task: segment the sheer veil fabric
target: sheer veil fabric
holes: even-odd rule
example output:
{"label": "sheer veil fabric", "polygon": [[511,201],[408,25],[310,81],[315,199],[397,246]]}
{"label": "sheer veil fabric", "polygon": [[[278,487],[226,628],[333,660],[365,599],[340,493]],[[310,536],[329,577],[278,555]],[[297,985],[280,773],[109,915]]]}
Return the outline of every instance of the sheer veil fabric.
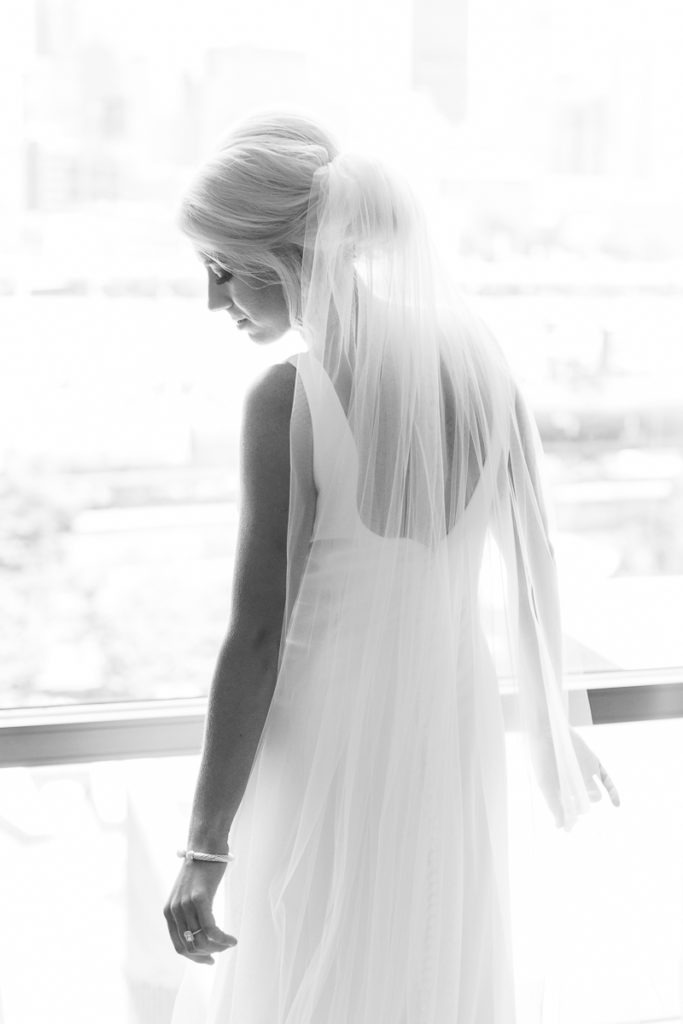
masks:
{"label": "sheer veil fabric", "polygon": [[[529,1024],[516,1008],[510,905],[506,747],[501,694],[512,694],[530,771],[549,809],[548,820],[569,831],[600,794],[572,741],[562,670],[562,640],[556,569],[541,481],[541,447],[535,423],[493,335],[463,300],[433,247],[424,214],[407,182],[385,162],[344,152],[314,174],[304,241],[300,329],[307,349],[291,360],[297,368],[290,432],[291,469],[287,594],[276,687],[245,795],[230,833],[231,862],[216,920],[239,939],[238,946],[217,958],[210,989],[201,1003],[188,979],[177,1000],[173,1024]],[[591,723],[584,691],[581,724]],[[481,573],[492,565],[486,594]]]}

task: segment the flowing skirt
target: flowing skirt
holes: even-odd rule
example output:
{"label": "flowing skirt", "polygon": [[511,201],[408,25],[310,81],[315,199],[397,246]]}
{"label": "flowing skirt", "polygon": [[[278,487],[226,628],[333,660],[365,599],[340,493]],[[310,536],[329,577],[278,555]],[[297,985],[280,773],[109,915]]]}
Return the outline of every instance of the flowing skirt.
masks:
{"label": "flowing skirt", "polygon": [[[188,964],[172,1024],[512,1024],[516,1022],[509,892],[505,735],[497,675],[478,620],[477,594],[457,581],[477,579],[471,566],[456,567],[446,558],[427,560],[414,544],[405,543],[401,578],[412,582],[396,593],[388,568],[396,564],[396,551],[386,552],[392,542],[368,540],[366,547],[335,542],[315,543],[292,617],[274,694],[245,794],[230,831],[231,861],[214,910],[219,925],[238,938],[238,946],[217,955],[213,969]],[[202,998],[193,983],[197,973],[213,974]]]}

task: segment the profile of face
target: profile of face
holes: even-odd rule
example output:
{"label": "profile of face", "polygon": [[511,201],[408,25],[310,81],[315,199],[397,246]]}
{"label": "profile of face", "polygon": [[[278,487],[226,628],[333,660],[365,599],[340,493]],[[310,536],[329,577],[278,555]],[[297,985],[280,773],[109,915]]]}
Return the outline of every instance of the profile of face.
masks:
{"label": "profile of face", "polygon": [[225,310],[237,324],[238,328],[247,332],[253,342],[259,344],[265,344],[279,339],[290,327],[289,314],[282,285],[278,282],[266,284],[246,275],[235,275],[207,257],[202,255],[202,261],[206,266],[208,278],[208,310]]}

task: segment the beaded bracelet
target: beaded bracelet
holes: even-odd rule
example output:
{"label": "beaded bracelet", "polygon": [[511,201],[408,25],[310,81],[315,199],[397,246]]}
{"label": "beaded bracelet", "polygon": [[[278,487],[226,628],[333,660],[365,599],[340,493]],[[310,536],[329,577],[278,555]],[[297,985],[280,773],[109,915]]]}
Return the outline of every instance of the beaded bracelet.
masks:
{"label": "beaded bracelet", "polygon": [[213,854],[205,853],[188,849],[178,849],[177,856],[184,859],[188,863],[193,860],[211,862],[220,862],[227,863],[235,859],[233,855],[229,853],[224,855],[220,854]]}

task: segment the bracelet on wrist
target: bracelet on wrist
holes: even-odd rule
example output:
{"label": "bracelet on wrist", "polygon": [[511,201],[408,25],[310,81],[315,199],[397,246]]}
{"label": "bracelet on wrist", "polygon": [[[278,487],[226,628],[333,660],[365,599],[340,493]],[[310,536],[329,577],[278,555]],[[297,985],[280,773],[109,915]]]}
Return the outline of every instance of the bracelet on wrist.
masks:
{"label": "bracelet on wrist", "polygon": [[194,860],[209,862],[218,862],[227,863],[235,859],[233,855],[229,853],[225,854],[214,854],[206,853],[189,849],[178,849],[176,853],[177,856],[184,859],[187,864]]}

